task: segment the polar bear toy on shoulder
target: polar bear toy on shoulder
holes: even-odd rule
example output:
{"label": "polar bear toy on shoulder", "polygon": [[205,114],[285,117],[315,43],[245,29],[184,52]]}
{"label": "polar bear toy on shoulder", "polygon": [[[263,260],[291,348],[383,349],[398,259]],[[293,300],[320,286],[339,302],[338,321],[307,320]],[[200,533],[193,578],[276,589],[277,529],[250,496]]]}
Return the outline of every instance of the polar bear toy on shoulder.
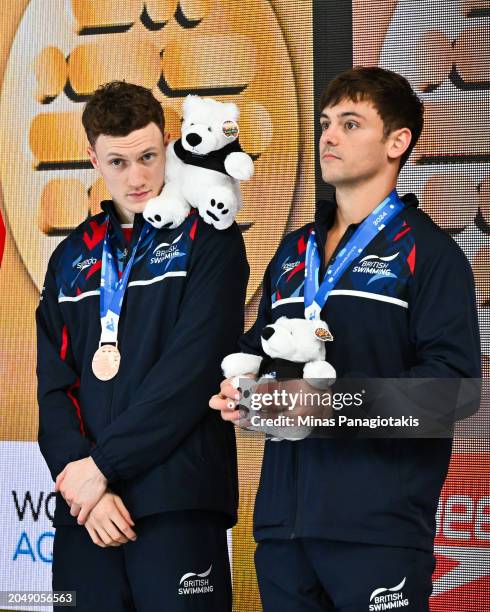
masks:
{"label": "polar bear toy on shoulder", "polygon": [[[312,386],[318,389],[327,389],[336,381],[336,372],[332,365],[325,360],[325,342],[334,340],[325,321],[282,317],[274,323],[266,326],[261,333],[261,344],[266,357],[244,353],[229,354],[222,362],[221,367],[226,378],[244,377],[251,374],[257,377],[283,379],[293,379],[304,378]],[[313,428],[305,426],[297,427],[266,426],[248,428],[272,435],[276,439],[300,440],[310,434]]]}
{"label": "polar bear toy on shoulder", "polygon": [[239,130],[238,126],[239,110],[235,104],[219,102],[210,98],[204,98],[194,95],[188,95],[183,104],[183,119],[180,139],[170,142],[167,149],[164,188],[159,196],[148,201],[143,214],[144,218],[156,228],[174,228],[180,225],[188,215],[191,207],[195,207],[204,221],[220,230],[228,228],[233,222],[242,205],[239,181],[251,179],[254,172],[253,162],[250,156],[242,151],[238,139]]}

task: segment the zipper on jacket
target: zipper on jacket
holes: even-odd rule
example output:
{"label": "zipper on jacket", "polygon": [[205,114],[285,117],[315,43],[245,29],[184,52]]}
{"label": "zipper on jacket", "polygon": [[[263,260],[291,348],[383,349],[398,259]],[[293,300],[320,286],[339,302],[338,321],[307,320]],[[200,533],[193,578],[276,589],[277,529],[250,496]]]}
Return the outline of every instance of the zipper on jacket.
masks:
{"label": "zipper on jacket", "polygon": [[[301,442],[296,442],[294,448],[294,472],[296,495],[293,525],[290,536],[290,540],[296,538],[300,526],[301,516],[302,481],[300,476]],[[319,250],[320,256],[320,261],[321,279],[331,262],[333,262],[338,253],[352,234],[355,228],[349,226],[340,240],[329,261],[325,262],[324,251],[325,245],[320,245],[323,247]]]}
{"label": "zipper on jacket", "polygon": [[[120,350],[124,350],[125,346],[125,343],[121,341],[124,336],[124,334],[126,323],[126,316],[122,316],[124,310],[121,310],[119,322],[118,333],[118,346]],[[120,415],[114,415],[114,397],[116,385],[115,381],[117,378],[117,376],[111,380],[112,386],[110,404],[109,408],[110,422],[112,423],[115,418]]]}
{"label": "zipper on jacket", "polygon": [[330,258],[327,263],[325,260],[325,243],[319,251],[321,256],[320,271],[320,278],[324,279],[323,278],[327,269],[330,265],[335,259],[340,251],[354,232],[358,225],[349,225],[340,240]]}
{"label": "zipper on jacket", "polygon": [[295,504],[293,520],[293,525],[292,530],[290,535],[290,539],[295,539],[298,529],[299,520],[298,516],[299,514],[300,492],[299,465],[300,460],[299,453],[300,449],[298,445],[300,443],[290,442],[295,445],[293,446],[294,458],[294,467],[295,493]]}
{"label": "zipper on jacket", "polygon": [[114,394],[115,388],[114,379],[111,380],[112,387],[110,397],[109,411],[110,423],[112,423],[114,419],[113,409],[114,403]]}

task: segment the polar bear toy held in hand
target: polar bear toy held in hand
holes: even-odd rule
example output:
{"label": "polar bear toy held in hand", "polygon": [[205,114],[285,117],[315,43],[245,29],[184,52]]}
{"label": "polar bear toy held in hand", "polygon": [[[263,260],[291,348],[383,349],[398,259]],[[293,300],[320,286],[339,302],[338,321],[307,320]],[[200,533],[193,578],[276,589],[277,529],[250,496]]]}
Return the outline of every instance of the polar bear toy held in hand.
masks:
{"label": "polar bear toy held in hand", "polygon": [[244,353],[234,353],[225,357],[221,364],[224,375],[228,378],[250,374],[258,376],[274,374],[274,378],[304,378],[312,381],[313,386],[321,386],[326,388],[335,382],[336,374],[335,370],[331,364],[325,360],[325,342],[334,340],[326,323],[320,320],[310,320],[295,318],[280,317],[275,323],[265,326],[261,333],[261,342],[262,348],[267,357],[264,359],[260,356]]}
{"label": "polar bear toy held in hand", "polygon": [[[240,378],[251,374],[263,378],[258,381],[259,385],[267,379],[295,379],[304,378],[312,386],[318,389],[327,389],[335,382],[336,372],[332,365],[325,360],[325,342],[334,340],[326,323],[320,320],[309,320],[294,318],[281,317],[275,323],[265,326],[261,333],[261,344],[266,357],[244,353],[233,353],[224,358],[221,365],[226,378]],[[265,423],[259,426],[252,422],[246,429],[264,432],[277,441],[284,439],[294,441],[307,437],[313,430],[313,426],[286,426],[270,424],[265,418]],[[251,414],[243,395],[240,407]],[[247,381],[243,380],[239,383],[243,386]]]}
{"label": "polar bear toy held in hand", "polygon": [[188,215],[191,207],[195,207],[204,221],[220,230],[228,228],[233,222],[242,205],[239,181],[251,179],[254,169],[252,158],[242,151],[238,139],[238,127],[239,109],[235,104],[219,102],[210,98],[205,99],[195,95],[188,95],[183,104],[183,119],[180,139],[170,142],[167,149],[164,188],[159,196],[148,201],[143,214],[144,218],[156,228],[174,228],[180,225]]}

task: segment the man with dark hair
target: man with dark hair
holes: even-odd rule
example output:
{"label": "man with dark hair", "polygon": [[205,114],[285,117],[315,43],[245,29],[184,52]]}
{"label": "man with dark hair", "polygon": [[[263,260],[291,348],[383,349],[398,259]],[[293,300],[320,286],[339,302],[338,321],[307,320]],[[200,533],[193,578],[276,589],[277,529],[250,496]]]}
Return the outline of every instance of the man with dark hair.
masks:
{"label": "man with dark hair", "polygon": [[[240,339],[241,351],[262,356],[261,331],[282,316],[321,319],[328,323],[334,341],[326,343],[326,358],[336,369],[338,378],[391,379],[403,380],[480,378],[481,374],[479,334],[473,278],[469,262],[454,241],[420,211],[414,194],[398,197],[396,190],[397,176],[423,129],[423,106],[404,77],[380,68],[359,67],[342,73],[330,83],[321,97],[319,154],[323,180],[336,188],[335,200],[318,202],[315,221],[287,235],[266,270],[256,324]],[[255,560],[264,611],[273,612],[335,610],[346,612],[398,609],[428,612],[435,562],[433,554],[438,498],[447,473],[452,443],[450,435],[436,439],[357,438],[346,434],[336,437],[311,437],[296,441],[266,441],[254,516],[254,536],[258,543]],[[223,420],[238,421],[240,392],[229,378],[221,383],[221,392],[210,399],[210,407],[220,410]],[[384,403],[389,413],[397,415],[398,401]],[[442,407],[422,398],[435,415]]]}
{"label": "man with dark hair", "polygon": [[122,81],[113,81],[99,88],[91,97],[89,102],[85,106],[82,115],[82,121],[90,146],[94,147],[97,139],[100,135],[125,136],[134,130],[143,128],[153,122],[164,135],[165,125],[164,115],[161,105],[149,89]]}
{"label": "man with dark hair", "polygon": [[[406,149],[394,163],[399,163],[398,172],[403,168],[419,138],[423,128],[423,115],[424,111],[422,103],[405,78],[396,73],[378,68],[358,68],[339,74],[324,90],[320,98],[319,109],[321,114],[324,108],[337,106],[342,100],[349,100],[355,102],[369,101],[376,110],[382,121],[382,134],[381,142],[385,142],[392,132],[401,128],[408,128],[411,135],[410,141]],[[325,124],[321,121],[322,130]]]}
{"label": "man with dark hair", "polygon": [[[102,212],[86,220],[58,245],[50,260],[40,303],[36,313],[38,345],[39,444],[57,487],[52,589],[76,592],[77,610],[148,611],[156,609],[218,611],[231,611],[231,584],[226,530],[236,522],[237,504],[236,455],[233,427],[209,412],[206,401],[220,379],[219,362],[234,347],[243,329],[243,312],[248,269],[242,236],[236,223],[226,231],[217,231],[192,212],[179,228],[157,230],[146,224],[141,214],[148,200],[160,193],[164,183],[166,142],[162,107],[147,88],[124,82],[112,82],[100,87],[87,103],[82,118],[89,142],[88,156],[103,178],[113,200],[102,202]],[[224,295],[221,289],[223,283],[231,290]]]}

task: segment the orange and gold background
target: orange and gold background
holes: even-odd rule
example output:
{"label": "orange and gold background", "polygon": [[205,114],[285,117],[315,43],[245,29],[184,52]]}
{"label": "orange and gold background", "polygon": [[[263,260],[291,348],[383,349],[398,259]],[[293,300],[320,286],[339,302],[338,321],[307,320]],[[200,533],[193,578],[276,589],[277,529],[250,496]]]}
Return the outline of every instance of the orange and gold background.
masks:
{"label": "orange and gold background", "polygon": [[[85,99],[100,83],[123,78],[150,87],[164,108],[168,128],[174,137],[178,136],[181,103],[187,93],[199,93],[239,104],[242,148],[257,156],[254,180],[243,184],[244,206],[239,217],[252,270],[247,299],[247,323],[254,321],[262,275],[283,234],[312,219],[315,197],[314,64],[335,64],[335,54],[316,27],[314,7],[329,6],[331,20],[348,9],[352,16],[352,63],[378,65],[401,72],[410,80],[426,103],[426,130],[400,178],[400,192],[415,191],[424,209],[461,244],[475,271],[486,376],[490,361],[490,2],[399,2],[392,0],[355,0],[351,3],[295,0],[80,0],[0,0],[0,207],[6,230],[0,281],[0,441],[36,441],[37,409],[35,394],[35,338],[34,315],[49,255],[60,241],[88,215],[96,212],[106,190],[88,163],[80,117]],[[259,435],[237,431],[240,472],[240,522],[233,532],[232,554],[235,610],[246,612],[261,610],[253,567],[252,514],[264,443]],[[441,552],[438,568],[440,594],[433,598],[433,609],[448,612],[481,611],[489,609],[490,532],[487,539],[455,542],[465,556],[464,544],[487,554],[488,568],[467,591],[467,581],[451,583],[450,564]],[[451,491],[490,503],[488,476],[490,453],[488,436],[455,443],[455,457],[443,498]],[[440,533],[436,542],[447,552],[448,541]]]}

